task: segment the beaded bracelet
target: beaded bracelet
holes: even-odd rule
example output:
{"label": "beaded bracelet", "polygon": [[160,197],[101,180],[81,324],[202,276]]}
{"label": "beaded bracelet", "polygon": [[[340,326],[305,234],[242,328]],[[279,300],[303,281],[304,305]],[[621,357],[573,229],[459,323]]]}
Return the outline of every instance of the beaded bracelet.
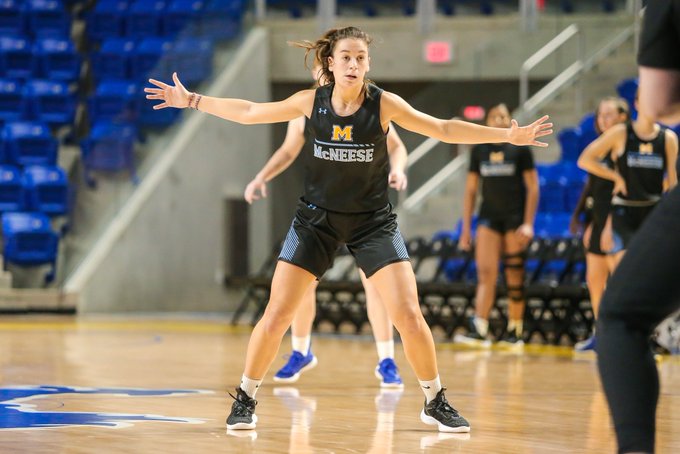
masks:
{"label": "beaded bracelet", "polygon": [[198,94],[195,104],[194,109],[197,110],[200,102],[202,98],[202,95]]}
{"label": "beaded bracelet", "polygon": [[192,104],[195,96],[196,94],[192,92],[189,97],[188,104],[188,106],[186,107],[192,108]]}

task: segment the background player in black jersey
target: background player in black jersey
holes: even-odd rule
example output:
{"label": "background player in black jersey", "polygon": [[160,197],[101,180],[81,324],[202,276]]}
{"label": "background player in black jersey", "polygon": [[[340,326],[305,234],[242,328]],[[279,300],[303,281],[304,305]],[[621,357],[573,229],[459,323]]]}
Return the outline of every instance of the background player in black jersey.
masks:
{"label": "background player in black jersey", "polygon": [[[378,364],[375,370],[376,377],[381,380],[381,388],[403,388],[403,382],[394,359],[393,325],[377,291],[361,270],[360,278],[364,287],[368,317],[371,325],[378,355]],[[311,350],[311,331],[316,312],[316,289],[319,281],[315,281],[309,288],[300,305],[291,324],[291,337],[292,351],[286,364],[272,377],[275,382],[292,383],[297,381],[301,373],[316,366],[318,360]],[[267,183],[288,168],[297,158],[306,142],[306,118],[303,116],[289,122],[284,141],[253,180],[247,186],[244,193],[245,200],[249,203],[267,196]],[[390,126],[387,135],[387,146],[390,163],[390,171],[388,178],[390,187],[399,190],[405,189],[407,185],[405,170],[407,159],[406,148],[395,128]],[[321,71],[321,65],[316,61],[311,72],[313,78],[316,82]]]}
{"label": "background player in black jersey", "polygon": [[[620,262],[633,236],[638,230],[646,218],[660,200],[664,189],[664,179],[666,174],[669,188],[673,188],[677,183],[676,163],[678,150],[678,138],[673,131],[656,123],[643,112],[639,112],[635,122],[615,125],[586,147],[578,161],[580,167],[592,174],[614,182],[611,212],[613,237],[614,267]],[[615,170],[601,165],[600,161],[609,156],[614,163]]]}
{"label": "background player in black jersey", "polygon": [[[680,280],[678,276],[678,263],[680,254],[680,189],[677,185],[657,206],[631,243],[627,253],[611,278],[602,300],[598,323],[598,367],[613,420],[619,453],[653,453],[655,446],[656,409],[659,393],[659,379],[656,365],[649,344],[649,337],[656,325],[680,307]],[[642,115],[671,124],[680,120],[680,36],[680,0],[648,0],[640,42],[638,60],[640,67],[640,94],[639,111]]]}
{"label": "background player in black jersey", "polygon": [[385,136],[389,123],[393,122],[407,129],[449,143],[492,143],[509,142],[518,145],[548,146],[538,139],[553,132],[546,116],[523,128],[513,121],[510,128],[491,128],[457,120],[438,119],[418,111],[397,95],[383,91],[367,81],[370,37],[355,27],[330,30],[315,42],[297,43],[316,54],[323,67],[323,75],[330,83],[315,90],[303,90],[280,102],[256,103],[240,99],[204,97],[187,91],[175,73],[173,85],[150,79],[155,88],[145,88],[147,99],[161,100],[153,109],[192,107],[225,119],[245,124],[282,122],[305,116],[310,120],[313,133],[315,162],[306,175],[305,191],[274,273],[269,303],[262,317],[253,330],[249,343],[244,373],[227,422],[228,429],[254,429],[257,423],[255,394],[276,355],[281,342],[307,289],[328,268],[339,245],[345,242],[386,305],[390,317],[401,336],[404,351],[426,396],[421,421],[448,432],[468,432],[469,424],[447,401],[439,378],[433,337],[419,307],[414,273],[387,196],[388,163]]}
{"label": "background player in black jersey", "polygon": [[[581,214],[585,217],[582,229],[584,246],[586,250],[586,279],[594,317],[597,318],[600,303],[608,278],[614,267],[614,258],[607,252],[611,247],[611,222],[609,217],[613,187],[613,182],[590,173],[572,218],[570,229],[573,234],[577,234]],[[617,97],[606,97],[599,102],[595,112],[595,123],[596,131],[601,134],[617,124],[624,123],[629,120],[629,106],[624,99]],[[596,343],[596,338],[594,334],[588,338],[575,344],[575,351],[583,351],[594,350]],[[613,164],[609,155],[600,164],[613,169]]]}
{"label": "background player in black jersey", "polygon": [[[519,147],[509,144],[481,144],[472,148],[463,202],[462,230],[459,244],[462,250],[471,249],[471,223],[478,187],[482,184],[482,199],[476,231],[475,254],[478,281],[475,300],[475,315],[470,321],[470,331],[464,335],[456,335],[454,341],[487,348],[491,345],[488,335],[488,316],[495,301],[499,262],[502,255],[508,298],[508,326],[500,342],[502,346],[519,347],[523,346],[524,286],[524,252],[534,233],[533,226],[539,198],[538,178],[531,150],[527,147]],[[512,121],[506,104],[499,104],[490,108],[487,113],[486,124],[492,127],[508,127]]]}

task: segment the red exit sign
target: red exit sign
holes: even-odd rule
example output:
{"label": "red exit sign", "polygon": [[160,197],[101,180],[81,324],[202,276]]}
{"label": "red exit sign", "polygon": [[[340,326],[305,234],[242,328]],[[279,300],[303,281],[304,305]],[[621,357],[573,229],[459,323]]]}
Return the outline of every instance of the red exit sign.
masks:
{"label": "red exit sign", "polygon": [[425,61],[432,64],[443,64],[450,63],[453,59],[453,54],[452,43],[449,41],[425,41],[424,55]]}

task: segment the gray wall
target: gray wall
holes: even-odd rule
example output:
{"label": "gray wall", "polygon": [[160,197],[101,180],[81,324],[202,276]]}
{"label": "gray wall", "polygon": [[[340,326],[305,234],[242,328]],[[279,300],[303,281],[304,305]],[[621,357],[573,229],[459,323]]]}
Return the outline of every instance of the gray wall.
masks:
{"label": "gray wall", "polygon": [[[633,16],[626,13],[610,14],[543,15],[539,18],[537,32],[528,33],[520,30],[519,16],[515,14],[491,17],[483,16],[437,17],[433,31],[426,35],[416,34],[417,22],[415,18],[394,17],[369,19],[363,18],[339,18],[335,26],[357,25],[372,36],[370,78],[384,82],[393,81],[423,81],[485,79],[513,79],[518,77],[520,66],[524,60],[569,25],[575,23],[581,28],[586,52],[591,52],[605,41],[613,38],[617,32],[633,23]],[[268,20],[263,23],[269,28],[272,57],[271,74],[272,82],[306,82],[309,77],[303,66],[304,50],[291,46],[286,42],[306,39],[313,40],[320,36],[317,23],[312,19],[295,20]],[[574,61],[577,46],[575,41],[570,41],[556,56],[537,66],[532,76],[540,78],[551,77]],[[447,65],[434,65],[423,62],[423,48],[426,40],[448,40],[454,44],[454,62]]]}
{"label": "gray wall", "polygon": [[[78,293],[79,313],[135,311],[217,311],[232,310],[238,294],[228,295],[216,275],[221,273],[224,251],[223,236],[224,198],[241,198],[245,185],[267,159],[270,149],[270,125],[244,126],[199,113],[193,113],[202,117],[198,128],[193,129],[190,121],[184,121],[181,127],[189,129],[190,139],[150,195],[139,208],[131,223],[118,235],[103,235],[102,241],[114,240],[101,262],[96,267],[97,259],[89,256],[83,266],[93,266],[89,273],[79,269],[81,274],[66,284],[66,291]],[[268,101],[270,97],[268,74],[268,45],[265,31],[257,30],[246,39],[250,44],[241,47],[231,66],[238,65],[235,76],[225,88],[213,96],[238,97],[255,101]],[[251,263],[259,265],[270,251],[268,202],[257,204],[251,212]],[[97,256],[96,245],[92,255]]]}

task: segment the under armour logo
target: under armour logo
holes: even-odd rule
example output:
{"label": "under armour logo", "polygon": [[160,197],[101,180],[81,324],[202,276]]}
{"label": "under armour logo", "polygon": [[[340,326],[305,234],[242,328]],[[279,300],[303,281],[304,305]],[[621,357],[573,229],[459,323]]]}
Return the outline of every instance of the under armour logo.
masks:
{"label": "under armour logo", "polygon": [[318,111],[319,114],[325,114],[323,115],[327,114],[327,109],[325,108],[319,108]]}

